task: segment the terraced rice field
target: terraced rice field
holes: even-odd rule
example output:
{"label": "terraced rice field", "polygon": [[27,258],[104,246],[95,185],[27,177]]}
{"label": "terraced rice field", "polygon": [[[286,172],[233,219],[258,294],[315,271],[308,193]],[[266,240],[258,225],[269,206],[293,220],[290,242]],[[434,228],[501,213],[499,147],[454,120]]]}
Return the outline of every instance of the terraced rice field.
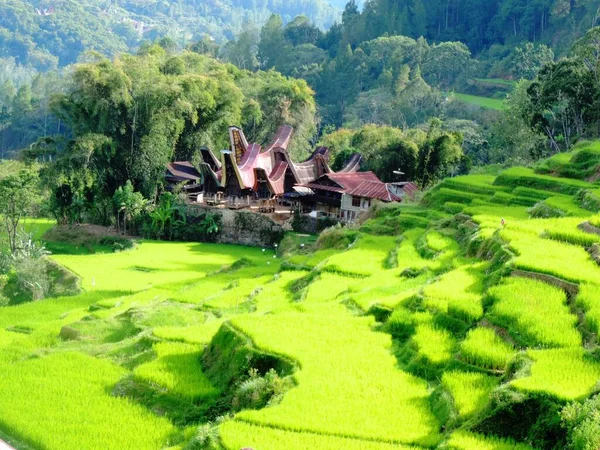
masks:
{"label": "terraced rice field", "polygon": [[[500,436],[477,425],[503,419],[494,403],[499,398],[516,411],[533,397],[558,405],[592,396],[600,379],[600,362],[594,350],[600,322],[599,286],[600,267],[587,251],[600,237],[577,228],[583,220],[597,221],[595,213],[544,219],[529,219],[528,208],[535,203],[559,197],[558,206],[579,208],[575,192],[588,182],[539,174],[527,168],[510,169],[499,176],[477,175],[447,180],[427,194],[423,207],[387,210],[363,225],[356,241],[347,248],[293,248],[284,260],[270,250],[221,245],[143,242],[135,250],[114,254],[51,256],[81,277],[85,292],[77,296],[51,299],[0,309],[0,435],[20,446],[49,449],[192,449],[213,443],[217,449],[380,449],[522,450],[540,448],[543,437],[515,440],[510,427]],[[374,230],[399,230],[389,234],[369,234]]]}

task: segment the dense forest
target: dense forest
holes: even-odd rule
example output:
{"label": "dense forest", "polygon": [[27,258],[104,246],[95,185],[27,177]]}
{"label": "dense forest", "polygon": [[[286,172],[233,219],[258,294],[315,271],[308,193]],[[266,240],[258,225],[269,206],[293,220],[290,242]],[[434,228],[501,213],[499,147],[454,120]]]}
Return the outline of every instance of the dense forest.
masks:
{"label": "dense forest", "polygon": [[286,22],[303,13],[320,27],[329,27],[339,16],[339,9],[329,5],[323,0],[232,0],[212,2],[189,0],[176,2],[158,1],[110,0],[93,1],[87,0],[38,0],[34,1],[4,0],[0,9],[0,58],[13,58],[21,65],[29,65],[39,70],[46,70],[74,63],[84,51],[93,50],[109,55],[137,48],[142,41],[168,36],[181,48],[190,42],[206,36],[219,42],[233,38],[247,21],[262,25],[272,13],[280,14]]}
{"label": "dense forest", "polygon": [[394,35],[403,35],[415,38],[423,36],[429,40],[440,41],[451,41],[458,40],[465,43],[472,51],[478,53],[497,45],[514,45],[526,41],[546,43],[563,50],[567,50],[569,41],[597,24],[600,17],[600,9],[598,3],[592,0],[548,0],[532,1],[510,0],[493,0],[484,2],[476,0],[368,0],[361,14],[357,14],[352,4],[347,7],[343,38],[344,42],[355,46],[361,42],[371,40],[383,34]]}
{"label": "dense forest", "polygon": [[[83,68],[103,60],[101,53],[112,55],[136,46],[137,57],[121,56],[113,62],[127,72],[131,61],[145,61],[160,48],[162,63],[153,62],[143,78],[149,86],[160,86],[169,76],[212,75],[211,70],[190,63],[190,56],[201,54],[245,93],[240,113],[221,112],[218,125],[202,122],[200,135],[188,126],[168,143],[174,157],[192,156],[190,149],[203,143],[218,147],[228,121],[245,127],[252,138],[262,143],[280,121],[287,119],[298,129],[294,144],[294,155],[301,158],[310,146],[320,142],[333,147],[336,167],[353,151],[381,155],[390,148],[406,151],[406,141],[421,148],[432,129],[458,136],[465,156],[451,171],[464,171],[472,164],[527,162],[569,148],[580,139],[598,136],[598,49],[597,12],[592,2],[572,2],[562,8],[560,2],[492,2],[472,5],[449,1],[427,10],[421,29],[416,29],[420,1],[397,3],[380,0],[347,3],[340,20],[325,31],[325,15],[311,11],[309,2],[263,2],[229,2],[229,6],[267,13],[261,18],[240,15],[237,25],[230,19],[231,39],[220,42],[207,34],[188,34],[180,40],[172,28],[166,37],[157,28],[126,43],[118,32],[108,32],[97,23],[114,24],[114,14],[134,14],[169,18],[184,27],[192,18],[218,16],[225,3],[203,4],[183,1],[166,9],[163,3],[108,2],[87,7],[81,2],[64,2],[51,6],[40,3],[38,9],[10,0],[0,14],[7,44],[1,46],[9,57],[0,68],[0,154],[5,157],[22,149],[52,146],[57,153],[65,149],[56,142],[78,136],[82,114],[65,115],[58,107],[60,97],[71,93]],[[293,84],[292,79],[304,79],[303,89],[276,95],[271,106],[256,97],[260,88],[246,80],[271,79]],[[81,44],[78,51],[57,36],[67,29],[55,26],[62,17],[67,27],[76,13],[80,18],[78,32],[68,38]],[[479,13],[486,32],[479,41],[465,31]],[[389,179],[385,164],[392,155],[366,161],[382,178]],[[377,144],[359,137],[373,126],[386,127]],[[479,101],[496,100],[496,109],[486,109],[463,101],[464,93]],[[540,29],[527,31],[516,23],[535,23],[532,17],[544,17]],[[140,81],[134,76],[127,93],[135,97]],[[79,58],[82,63],[57,70],[37,70],[68,64]],[[293,108],[298,94],[309,108]],[[134,123],[125,141],[142,130]],[[512,32],[506,32],[508,16],[514,18]],[[97,49],[82,59],[78,55],[86,49]],[[388,136],[405,136],[403,145]],[[401,22],[409,23],[412,29],[400,29]],[[285,15],[269,13],[285,8]],[[307,14],[291,18],[298,10]],[[115,135],[99,130],[113,139]]]}

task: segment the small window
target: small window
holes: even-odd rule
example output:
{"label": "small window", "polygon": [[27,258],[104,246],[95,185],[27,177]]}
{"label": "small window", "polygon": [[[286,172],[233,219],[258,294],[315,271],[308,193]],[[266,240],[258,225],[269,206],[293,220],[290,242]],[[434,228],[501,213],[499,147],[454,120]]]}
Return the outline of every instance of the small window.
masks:
{"label": "small window", "polygon": [[361,205],[361,199],[362,198],[353,196],[352,199],[352,206],[355,207],[360,207]]}

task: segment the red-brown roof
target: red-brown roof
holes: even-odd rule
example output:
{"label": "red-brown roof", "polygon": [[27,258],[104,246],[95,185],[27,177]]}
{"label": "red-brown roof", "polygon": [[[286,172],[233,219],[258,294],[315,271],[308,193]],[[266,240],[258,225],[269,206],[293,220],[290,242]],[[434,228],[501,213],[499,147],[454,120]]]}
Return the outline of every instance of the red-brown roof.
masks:
{"label": "red-brown roof", "polygon": [[363,181],[358,187],[347,193],[349,195],[366,198],[377,199],[387,202],[399,201],[401,199],[390,192],[388,185],[380,181]]}
{"label": "red-brown roof", "polygon": [[[352,190],[356,188],[365,181],[377,182],[381,183],[378,177],[371,171],[361,172],[337,173],[331,173],[323,175],[342,187],[346,191]],[[316,180],[314,183],[318,184],[319,180]]]}

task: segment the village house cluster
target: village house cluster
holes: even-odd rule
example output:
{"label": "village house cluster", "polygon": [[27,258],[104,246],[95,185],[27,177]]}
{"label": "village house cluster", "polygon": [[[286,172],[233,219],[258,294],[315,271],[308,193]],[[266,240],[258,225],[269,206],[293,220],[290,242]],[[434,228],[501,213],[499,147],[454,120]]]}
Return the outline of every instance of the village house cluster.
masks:
{"label": "village house cluster", "polygon": [[271,144],[264,148],[257,144],[249,144],[242,130],[237,127],[229,127],[230,149],[220,151],[219,158],[208,148],[201,148],[201,162],[195,165],[188,161],[173,162],[167,166],[166,179],[170,187],[181,186],[191,201],[213,206],[220,206],[237,209],[250,208],[267,213],[285,209],[289,212],[297,210],[315,217],[326,215],[344,222],[353,222],[360,213],[370,208],[374,201],[388,202],[401,202],[406,195],[412,196],[417,189],[412,182],[394,183],[384,183],[371,171],[360,172],[362,156],[358,153],[351,156],[347,164],[342,170],[335,172],[329,167],[330,151],[325,147],[318,147],[306,161],[297,163],[291,159],[288,148],[294,129],[289,126],[281,126]]}

